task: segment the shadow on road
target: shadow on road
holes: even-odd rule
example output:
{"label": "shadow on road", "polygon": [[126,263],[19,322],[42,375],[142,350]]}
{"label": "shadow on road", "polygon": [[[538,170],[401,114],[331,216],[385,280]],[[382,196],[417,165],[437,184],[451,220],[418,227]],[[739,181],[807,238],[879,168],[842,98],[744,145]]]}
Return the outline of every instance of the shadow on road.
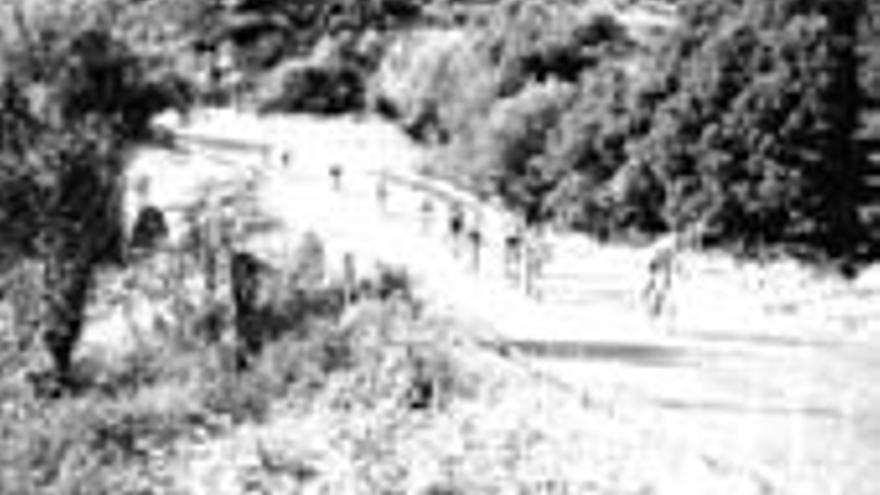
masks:
{"label": "shadow on road", "polygon": [[661,346],[631,343],[544,341],[514,341],[505,341],[504,348],[514,349],[535,358],[577,360],[610,361],[616,361],[633,365],[651,367],[665,367],[685,364],[684,360],[685,356],[682,351]]}
{"label": "shadow on road", "polygon": [[680,332],[680,336],[691,340],[718,343],[739,344],[788,348],[806,348],[810,347],[827,348],[839,348],[843,344],[829,339],[825,340],[765,334],[747,333],[732,331],[727,332],[721,331],[714,331],[701,334],[699,330],[684,330]]}
{"label": "shadow on road", "polygon": [[696,411],[740,415],[798,416],[803,416],[834,420],[843,419],[841,412],[830,408],[815,406],[806,406],[800,407],[792,405],[751,405],[734,402],[678,399],[660,399],[655,402],[663,409],[690,412]]}

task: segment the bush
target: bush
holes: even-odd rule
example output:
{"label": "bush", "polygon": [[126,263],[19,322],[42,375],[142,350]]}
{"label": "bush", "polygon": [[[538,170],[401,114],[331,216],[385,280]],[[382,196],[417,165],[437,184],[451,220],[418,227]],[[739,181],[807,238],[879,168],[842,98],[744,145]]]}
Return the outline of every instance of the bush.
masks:
{"label": "bush", "polygon": [[[186,408],[179,402],[169,409],[141,400],[118,401],[97,397],[87,397],[49,404],[45,404],[21,397],[14,403],[4,403],[0,434],[4,448],[0,454],[0,481],[5,493],[74,495],[82,493],[97,494],[131,493],[152,485],[152,480],[139,471],[138,464],[170,447],[173,441],[191,430]],[[19,411],[14,419],[8,415],[13,409]]]}
{"label": "bush", "polygon": [[583,19],[574,7],[558,4],[549,5],[531,0],[518,0],[494,8],[486,25],[476,29],[422,31],[402,34],[389,49],[375,80],[379,100],[397,115],[406,129],[417,139],[470,148],[472,136],[480,136],[485,117],[500,100],[514,97],[530,84],[559,81],[576,83],[583,72],[597,64],[602,55],[630,45],[624,30],[611,16],[599,15]]}
{"label": "bush", "polygon": [[406,354],[405,369],[407,377],[407,384],[403,396],[403,405],[412,410],[442,410],[447,408],[453,400],[472,394],[474,387],[473,377],[463,372],[461,364],[455,360],[451,349],[440,349],[425,347],[414,347]]}
{"label": "bush", "polygon": [[365,97],[365,85],[359,70],[349,67],[327,67],[303,66],[291,70],[285,75],[281,94],[271,99],[262,105],[261,112],[300,112],[324,114],[338,114],[363,109]]}
{"label": "bush", "polygon": [[304,289],[316,289],[325,285],[327,265],[325,247],[323,242],[315,233],[310,231],[303,235],[293,254],[293,258],[287,262],[292,265],[285,268],[290,274],[297,286]]}
{"label": "bush", "polygon": [[123,227],[121,205],[121,174],[126,148],[136,139],[147,137],[150,117],[175,101],[174,83],[166,87],[146,77],[145,62],[111,31],[113,12],[105,2],[62,2],[43,9],[31,2],[16,2],[0,14],[13,13],[6,24],[16,32],[10,45],[4,47],[0,64],[7,70],[0,74],[0,133],[0,198],[0,227],[13,233],[12,243],[18,257],[32,257],[42,264],[38,330],[52,358],[55,371],[63,381],[70,370],[73,353],[79,339],[85,306],[97,267],[102,264],[122,262]]}
{"label": "bush", "polygon": [[272,398],[270,384],[264,375],[253,373],[246,373],[241,375],[226,373],[218,376],[209,387],[200,390],[201,395],[199,400],[212,414],[228,418],[234,425],[246,421],[262,421],[267,417]]}
{"label": "bush", "polygon": [[567,84],[556,82],[529,84],[515,96],[501,100],[496,104],[488,118],[484,132],[478,145],[478,170],[482,171],[483,176],[492,180],[497,190],[508,203],[525,210],[529,219],[534,221],[544,218],[545,212],[543,202],[545,197],[555,186],[559,179],[558,172],[547,165],[544,157],[548,141],[562,116],[572,102],[575,94],[574,88]]}

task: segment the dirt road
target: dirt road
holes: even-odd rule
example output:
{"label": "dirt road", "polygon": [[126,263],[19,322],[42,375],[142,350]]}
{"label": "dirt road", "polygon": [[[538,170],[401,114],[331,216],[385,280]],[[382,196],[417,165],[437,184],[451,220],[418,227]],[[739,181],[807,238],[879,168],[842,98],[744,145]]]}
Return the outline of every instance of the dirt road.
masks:
{"label": "dirt road", "polygon": [[[788,265],[765,267],[735,266],[722,258],[692,257],[685,260],[686,273],[676,285],[672,315],[658,323],[647,316],[637,296],[645,279],[645,250],[597,247],[586,240],[562,236],[553,239],[553,261],[545,267],[542,302],[529,298],[503,276],[501,231],[488,229],[479,271],[465,253],[455,257],[440,220],[427,229],[419,206],[426,196],[423,187],[392,185],[383,205],[377,197],[377,179],[383,172],[410,177],[424,155],[386,123],[350,119],[324,120],[302,117],[264,119],[217,111],[197,116],[188,126],[179,128],[195,160],[227,170],[237,163],[261,177],[258,196],[261,210],[293,231],[315,230],[327,241],[332,260],[351,252],[365,271],[378,259],[401,264],[420,278],[430,299],[490,323],[494,333],[480,337],[584,394],[588,402],[676,438],[703,454],[707,464],[718,471],[740,471],[753,482],[747,493],[875,495],[880,487],[880,393],[872,381],[880,376],[880,318],[872,304],[880,297],[867,276],[852,286],[831,280],[817,280]],[[262,146],[235,149],[202,139],[209,136]],[[341,167],[338,187],[333,186],[332,167]],[[445,215],[445,202],[437,198],[439,220]]]}

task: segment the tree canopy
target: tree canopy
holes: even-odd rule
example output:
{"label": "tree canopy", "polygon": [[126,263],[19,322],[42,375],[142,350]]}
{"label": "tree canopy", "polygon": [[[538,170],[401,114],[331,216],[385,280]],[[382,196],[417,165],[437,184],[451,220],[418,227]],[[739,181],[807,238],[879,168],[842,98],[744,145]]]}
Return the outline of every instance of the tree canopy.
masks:
{"label": "tree canopy", "polygon": [[[507,3],[508,9],[481,34],[489,63],[469,71],[469,79],[494,81],[479,112],[464,115],[467,123],[447,127],[452,145],[466,143],[464,155],[475,154],[473,175],[494,183],[513,206],[540,210],[543,216],[603,235],[655,234],[663,231],[698,230],[703,242],[753,248],[784,246],[796,251],[812,250],[839,255],[862,241],[858,213],[863,166],[855,142],[869,71],[857,62],[865,57],[864,14],[867,3],[860,0],[690,0],[679,3],[680,24],[659,46],[638,47],[628,39],[626,27],[561,13],[569,6],[522,1]],[[446,115],[467,92],[463,89],[436,101],[435,115]],[[529,119],[538,119],[541,131],[524,132]]]}
{"label": "tree canopy", "polygon": [[168,87],[146,76],[142,61],[111,29],[101,3],[54,3],[45,10],[33,10],[34,4],[24,1],[13,4],[8,25],[18,29],[0,58],[5,69],[0,76],[0,228],[4,233],[1,248],[19,258],[34,258],[41,266],[38,328],[61,379],[69,376],[73,350],[80,334],[88,292],[95,269],[100,263],[121,261],[123,235],[121,217],[122,174],[126,149],[133,141],[146,136],[151,115],[175,101]]}

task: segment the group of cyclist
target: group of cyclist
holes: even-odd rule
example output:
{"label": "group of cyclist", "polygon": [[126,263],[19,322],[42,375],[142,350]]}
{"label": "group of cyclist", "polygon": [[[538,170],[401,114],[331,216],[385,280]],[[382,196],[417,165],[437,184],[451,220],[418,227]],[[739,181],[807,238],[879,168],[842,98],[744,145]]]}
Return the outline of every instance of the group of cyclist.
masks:
{"label": "group of cyclist", "polygon": [[[504,216],[499,246],[503,252],[503,273],[507,279],[522,286],[526,293],[537,298],[541,297],[536,282],[549,255],[548,246],[544,239],[543,230],[537,223],[529,223],[525,216],[510,213]],[[487,227],[484,213],[487,208],[484,200],[475,205],[465,206],[462,202],[451,201],[448,210],[446,235],[456,257],[460,257],[464,254],[469,258],[471,269],[476,273],[480,272],[485,250],[490,243],[489,239],[494,232]],[[423,205],[423,215],[433,214],[433,204],[431,198],[425,198]]]}
{"label": "group of cyclist", "polygon": [[[537,282],[550,255],[549,246],[545,238],[545,225],[532,214],[524,213],[507,213],[503,221],[501,245],[505,278],[519,285],[530,296],[540,300],[541,294]],[[422,234],[429,234],[434,230],[439,208],[445,206],[446,221],[445,235],[456,258],[467,257],[474,272],[479,273],[490,230],[486,228],[484,213],[487,209],[486,198],[482,198],[475,204],[465,205],[464,201],[453,199],[440,199],[426,193],[419,205]],[[641,295],[651,316],[656,318],[667,311],[672,284],[677,267],[678,254],[685,249],[683,239],[693,236],[677,236],[668,246],[663,243],[653,250],[648,265],[648,278]],[[382,211],[387,211],[388,191],[388,178],[382,173],[376,185],[376,198]],[[328,169],[333,189],[341,191],[343,170],[341,165],[334,163]]]}
{"label": "group of cyclist", "polygon": [[[462,200],[447,197],[443,198],[430,194],[424,194],[419,203],[419,222],[421,231],[425,236],[435,230],[438,218],[446,220],[443,234],[456,258],[467,258],[471,269],[476,273],[480,272],[491,231],[487,229],[484,213],[487,209],[487,199],[483,197],[475,204],[467,204]],[[503,239],[499,244],[503,250],[504,274],[509,280],[520,283],[530,295],[538,296],[536,279],[548,255],[547,245],[543,240],[543,229],[535,222],[529,222],[525,215],[508,214],[503,226]],[[376,200],[381,210],[386,213],[389,194],[389,178],[384,174],[380,174],[375,187]],[[339,190],[341,186],[341,166],[334,164],[328,169],[334,190]]]}

